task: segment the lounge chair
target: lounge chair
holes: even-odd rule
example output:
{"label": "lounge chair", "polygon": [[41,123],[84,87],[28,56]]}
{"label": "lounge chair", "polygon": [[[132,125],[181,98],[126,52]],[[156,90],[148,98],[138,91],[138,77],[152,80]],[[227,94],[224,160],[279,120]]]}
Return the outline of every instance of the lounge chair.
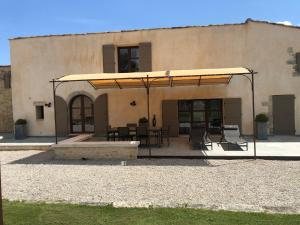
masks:
{"label": "lounge chair", "polygon": [[209,138],[205,128],[193,127],[195,128],[191,128],[190,133],[189,142],[190,140],[193,149],[203,149],[208,146],[210,146],[212,151],[213,147],[212,142]]}
{"label": "lounge chair", "polygon": [[237,125],[224,125],[223,130],[223,135],[221,139],[220,144],[225,143],[227,143],[227,149],[229,149],[229,144],[234,144],[240,146],[242,149],[242,147],[246,147],[246,150],[248,150],[248,142],[244,139],[242,138],[240,133],[239,126]]}

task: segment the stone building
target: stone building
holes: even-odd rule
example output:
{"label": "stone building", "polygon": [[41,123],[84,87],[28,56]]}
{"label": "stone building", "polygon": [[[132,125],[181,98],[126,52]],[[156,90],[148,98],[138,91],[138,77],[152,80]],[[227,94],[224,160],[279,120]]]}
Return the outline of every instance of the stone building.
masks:
{"label": "stone building", "polygon": [[12,102],[11,79],[11,67],[9,66],[0,66],[0,133],[8,133],[13,131],[13,121]]}
{"label": "stone building", "polygon": [[[270,118],[269,133],[291,135],[300,134],[300,27],[250,20],[237,24],[182,27],[82,34],[56,35],[14,38],[10,40],[12,74],[14,119],[25,118],[28,122],[29,135],[41,136],[54,135],[54,112],[51,80],[69,74],[80,74],[138,72],[224,68],[241,67],[250,68],[257,72],[255,76],[255,114],[266,113]],[[224,124],[235,123],[239,125],[243,134],[252,134],[251,88],[246,78],[232,78],[228,85],[212,86],[208,85],[155,88],[151,89],[150,118],[156,117],[157,127],[162,126],[165,119],[174,118],[173,129],[176,135],[186,135],[193,124],[201,124],[209,129]],[[62,84],[57,91],[58,116],[59,134],[96,132],[99,121],[113,127],[124,126],[128,123],[137,123],[140,118],[146,116],[146,93],[142,88],[98,90],[86,81]],[[169,112],[164,114],[163,109],[167,100],[174,103],[167,106]]]}

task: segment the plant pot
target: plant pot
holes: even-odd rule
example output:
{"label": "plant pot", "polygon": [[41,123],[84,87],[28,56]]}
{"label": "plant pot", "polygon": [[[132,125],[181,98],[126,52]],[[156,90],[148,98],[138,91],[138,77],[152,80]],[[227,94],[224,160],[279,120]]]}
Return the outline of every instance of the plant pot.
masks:
{"label": "plant pot", "polygon": [[268,129],[267,122],[256,122],[256,135],[257,139],[261,140],[265,140],[268,139]]}
{"label": "plant pot", "polygon": [[27,136],[26,125],[24,124],[16,124],[15,127],[15,139],[20,140],[25,139]]}

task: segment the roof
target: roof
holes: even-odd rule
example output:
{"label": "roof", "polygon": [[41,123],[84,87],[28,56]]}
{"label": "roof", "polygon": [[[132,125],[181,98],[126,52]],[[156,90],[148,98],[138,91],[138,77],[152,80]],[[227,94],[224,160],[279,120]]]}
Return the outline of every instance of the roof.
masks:
{"label": "roof", "polygon": [[63,82],[88,81],[95,89],[128,88],[138,88],[150,86],[153,87],[179,86],[190,85],[195,85],[199,86],[201,85],[224,84],[228,84],[234,75],[241,75],[250,74],[253,72],[246,68],[240,67],[235,68],[229,68],[207,69],[179,70],[158,71],[150,72],[119,73],[106,73],[84,74],[78,74],[66,75],[55,80],[55,82]]}
{"label": "roof", "polygon": [[224,26],[231,26],[242,25],[246,24],[250,22],[261,23],[278,26],[290,28],[300,29],[300,26],[294,26],[286,25],[278,23],[266,21],[254,20],[249,18],[244,22],[240,23],[224,24],[212,24],[208,25],[190,26],[171,27],[163,28],[156,28],[140,29],[124,30],[116,31],[96,32],[83,33],[67,34],[51,34],[47,35],[27,36],[10,38],[9,40],[15,40],[24,39],[35,38],[52,37],[56,37],[75,36],[80,36],[98,34],[120,33],[126,32],[143,31],[162,30],[181,29],[190,28],[205,27]]}

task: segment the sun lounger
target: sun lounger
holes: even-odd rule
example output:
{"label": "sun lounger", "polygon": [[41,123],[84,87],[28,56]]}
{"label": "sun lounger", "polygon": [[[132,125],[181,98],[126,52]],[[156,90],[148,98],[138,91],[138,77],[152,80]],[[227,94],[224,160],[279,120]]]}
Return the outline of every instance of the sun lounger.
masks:
{"label": "sun lounger", "polygon": [[241,136],[238,125],[224,125],[223,130],[223,135],[221,140],[220,143],[227,143],[228,145],[228,150],[229,148],[229,144],[235,144],[241,147],[246,147],[246,150],[248,150],[248,142],[244,139]]}

